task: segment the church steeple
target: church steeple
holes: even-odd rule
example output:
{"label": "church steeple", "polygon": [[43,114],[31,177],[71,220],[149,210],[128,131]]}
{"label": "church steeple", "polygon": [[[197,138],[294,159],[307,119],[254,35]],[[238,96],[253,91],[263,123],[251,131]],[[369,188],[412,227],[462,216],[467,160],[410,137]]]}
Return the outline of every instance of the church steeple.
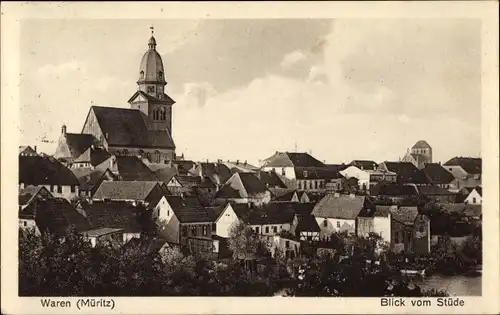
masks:
{"label": "church steeple", "polygon": [[141,60],[139,71],[139,77],[137,82],[138,90],[129,100],[131,108],[141,110],[149,119],[149,128],[152,130],[168,130],[172,135],[172,106],[175,102],[165,92],[166,83],[163,62],[161,56],[157,50],[157,44],[154,35],[154,27],[150,26],[151,35],[148,41],[148,49],[144,54]]}
{"label": "church steeple", "polygon": [[152,26],[150,27],[151,31],[151,36],[148,42],[149,49],[152,50],[156,50],[156,41],[154,37],[154,26]]}

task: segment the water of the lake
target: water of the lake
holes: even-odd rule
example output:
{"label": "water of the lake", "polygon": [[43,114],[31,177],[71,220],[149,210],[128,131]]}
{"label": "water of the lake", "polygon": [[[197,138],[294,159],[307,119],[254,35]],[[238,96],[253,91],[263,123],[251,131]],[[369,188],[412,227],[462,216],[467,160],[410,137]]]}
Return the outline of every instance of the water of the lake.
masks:
{"label": "water of the lake", "polygon": [[426,277],[420,281],[418,281],[419,286],[423,289],[427,290],[431,289],[446,290],[450,296],[481,296],[482,292],[482,276],[449,276],[431,275],[433,276]]}

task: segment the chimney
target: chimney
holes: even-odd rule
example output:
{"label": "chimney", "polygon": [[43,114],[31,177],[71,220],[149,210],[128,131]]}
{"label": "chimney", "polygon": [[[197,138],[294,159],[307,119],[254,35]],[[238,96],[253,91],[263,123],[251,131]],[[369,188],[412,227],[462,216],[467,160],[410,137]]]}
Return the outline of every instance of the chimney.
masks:
{"label": "chimney", "polygon": [[90,150],[95,150],[95,147],[93,143],[90,147],[92,149]]}
{"label": "chimney", "polygon": [[246,167],[247,164],[247,160],[245,160],[244,164]]}
{"label": "chimney", "polygon": [[61,130],[63,136],[66,136],[67,132],[67,128],[66,125],[62,125]]}
{"label": "chimney", "polygon": [[237,158],[236,163],[237,164],[239,164],[239,160]]}
{"label": "chimney", "polygon": [[35,145],[33,149],[34,149],[35,152],[37,152],[37,146]]}

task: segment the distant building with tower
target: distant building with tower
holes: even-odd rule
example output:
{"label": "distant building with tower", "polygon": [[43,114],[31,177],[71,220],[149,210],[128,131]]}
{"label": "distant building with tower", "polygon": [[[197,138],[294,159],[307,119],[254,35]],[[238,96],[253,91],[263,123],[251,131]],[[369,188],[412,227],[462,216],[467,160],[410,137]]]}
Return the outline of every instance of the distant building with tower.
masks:
{"label": "distant building with tower", "polygon": [[172,106],[176,102],[165,93],[166,81],[164,68],[162,59],[156,48],[157,46],[153,28],[151,26],[151,36],[148,42],[148,48],[141,59],[137,82],[138,88],[128,101],[130,109],[99,106],[92,106],[89,110],[81,134],[67,133],[66,126],[63,126],[54,157],[69,163],[75,160],[91,146],[102,148],[111,154],[121,156],[136,155],[156,163],[164,163],[175,159],[175,146],[172,136]]}
{"label": "distant building with tower", "polygon": [[404,156],[401,160],[401,162],[409,162],[413,164],[420,169],[424,168],[426,163],[432,163],[433,159],[432,158],[432,147],[424,140],[419,140],[414,144],[412,148],[407,150],[406,154]]}

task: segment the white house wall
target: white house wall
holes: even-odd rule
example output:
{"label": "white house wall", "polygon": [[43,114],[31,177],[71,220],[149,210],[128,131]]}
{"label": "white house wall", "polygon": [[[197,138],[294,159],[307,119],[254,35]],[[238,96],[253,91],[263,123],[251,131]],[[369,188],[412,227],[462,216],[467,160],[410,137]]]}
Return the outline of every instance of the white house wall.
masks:
{"label": "white house wall", "polygon": [[229,235],[230,230],[233,224],[235,224],[240,221],[236,214],[232,208],[230,204],[227,205],[227,206],[216,222],[216,229],[215,234],[219,236],[227,238]]}
{"label": "white house wall", "polygon": [[[351,233],[355,233],[356,221],[355,219],[346,219],[328,218],[316,217],[317,223],[321,230],[321,236],[329,236],[333,233],[339,233],[345,231]],[[325,219],[327,223],[325,227]]]}

